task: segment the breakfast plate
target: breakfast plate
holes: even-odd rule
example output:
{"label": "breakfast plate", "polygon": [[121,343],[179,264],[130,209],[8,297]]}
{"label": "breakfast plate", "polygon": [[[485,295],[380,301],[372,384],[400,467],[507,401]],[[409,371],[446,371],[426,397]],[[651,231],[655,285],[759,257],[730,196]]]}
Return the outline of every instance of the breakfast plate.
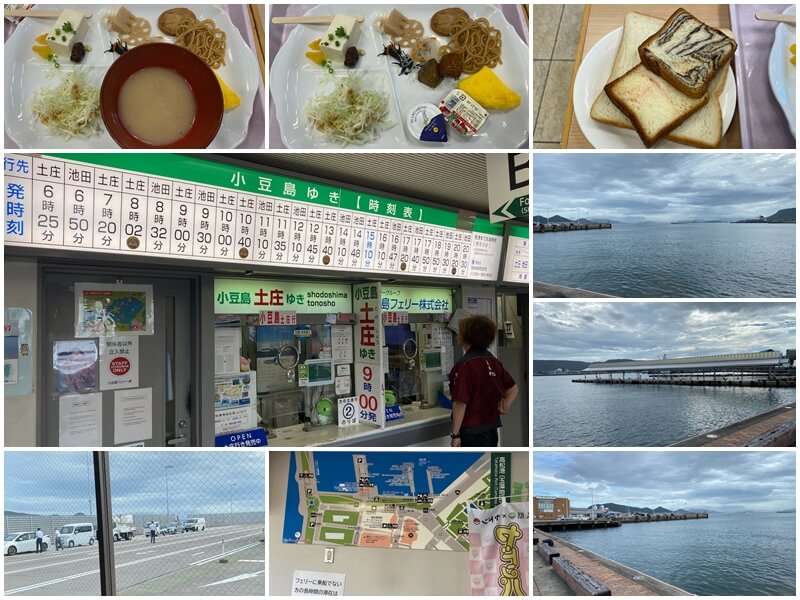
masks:
{"label": "breakfast plate", "polygon": [[[6,134],[21,148],[76,149],[111,149],[119,148],[100,121],[100,133],[86,137],[73,137],[69,139],[53,134],[35,117],[30,108],[31,102],[40,89],[56,87],[67,74],[77,69],[84,72],[88,83],[98,87],[117,55],[106,51],[119,35],[105,28],[101,17],[107,12],[115,12],[121,5],[41,5],[48,9],[61,10],[67,8],[91,11],[92,15],[87,21],[88,30],[83,42],[91,48],[80,65],[75,65],[66,58],[61,58],[58,69],[33,52],[34,38],[49,31],[55,25],[55,20],[29,17],[22,20],[6,43],[4,61],[6,90],[4,106]],[[257,59],[225,11],[214,5],[181,5],[193,11],[198,20],[212,19],[226,35],[225,63],[215,71],[231,89],[241,97],[240,106],[225,113],[218,133],[208,148],[235,148],[245,140],[261,79]],[[174,37],[164,35],[158,28],[159,15],[173,6],[165,5],[125,5],[133,14],[150,22],[152,31],[150,35],[163,37],[166,42],[173,43]]]}
{"label": "breakfast plate", "polygon": [[431,88],[418,81],[416,71],[408,75],[400,75],[394,60],[380,54],[391,39],[379,30],[377,21],[395,8],[409,18],[420,21],[425,28],[424,37],[437,37],[442,45],[448,42],[446,37],[436,35],[430,28],[431,16],[442,7],[426,5],[319,5],[308,11],[307,16],[363,15],[364,19],[356,46],[364,51],[355,69],[347,69],[340,63],[331,74],[305,57],[309,44],[326,33],[327,25],[299,25],[294,28],[275,56],[270,72],[270,89],[283,144],[288,148],[342,148],[341,144],[325,140],[309,123],[305,110],[310,100],[333,86],[332,82],[349,74],[362,73],[365,87],[387,91],[391,112],[377,138],[369,143],[350,145],[357,148],[499,149],[516,148],[526,144],[529,136],[529,49],[497,7],[489,5],[463,5],[471,18],[485,17],[492,26],[500,30],[502,38],[502,63],[493,69],[497,76],[521,97],[520,105],[510,110],[490,111],[486,122],[476,135],[469,137],[459,134],[448,126],[448,141],[444,143],[422,142],[410,133],[406,122],[413,108],[423,104],[437,105],[456,85],[452,79],[446,79],[436,88]]}
{"label": "breakfast plate", "polygon": [[[768,77],[774,95],[786,116],[792,135],[796,135],[796,66],[790,63],[790,46],[796,43],[796,28],[787,24],[779,23],[775,29],[775,38],[769,54],[768,67]],[[786,15],[796,15],[796,8],[793,4],[782,13]]]}
{"label": "breakfast plate", "polygon": [[[596,43],[585,56],[576,73],[573,91],[573,104],[575,115],[581,130],[586,138],[593,147],[599,149],[640,149],[646,148],[635,131],[595,121],[590,115],[593,104],[608,82],[622,37],[623,28],[619,27],[609,33]],[[736,105],[736,87],[732,69],[729,65],[725,86],[719,98],[723,124],[723,135],[728,129],[732,121]],[[667,140],[661,140],[656,144],[656,148],[687,148],[688,146]]]}

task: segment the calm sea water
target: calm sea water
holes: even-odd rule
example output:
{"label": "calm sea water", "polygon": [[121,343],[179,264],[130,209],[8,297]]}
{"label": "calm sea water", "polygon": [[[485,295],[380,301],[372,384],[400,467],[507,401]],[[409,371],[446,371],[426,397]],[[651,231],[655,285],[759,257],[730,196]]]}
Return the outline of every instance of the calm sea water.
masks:
{"label": "calm sea water", "polygon": [[572,383],[573,376],[542,376],[533,378],[534,409],[533,414],[534,445],[539,447],[572,446],[665,446],[755,415],[795,401],[797,391],[792,388],[741,388],[664,386],[606,385]]}
{"label": "calm sea water", "polygon": [[534,279],[541,282],[579,288],[621,297],[795,297],[795,224],[744,224],[712,223],[676,225],[664,224],[640,225],[614,225],[612,229],[541,234],[534,235]]}
{"label": "calm sea water", "polygon": [[560,532],[555,534],[584,548],[698,595],[794,595],[796,574],[795,563],[795,515],[771,513],[729,514],[712,513],[709,519],[628,524],[618,528]]}

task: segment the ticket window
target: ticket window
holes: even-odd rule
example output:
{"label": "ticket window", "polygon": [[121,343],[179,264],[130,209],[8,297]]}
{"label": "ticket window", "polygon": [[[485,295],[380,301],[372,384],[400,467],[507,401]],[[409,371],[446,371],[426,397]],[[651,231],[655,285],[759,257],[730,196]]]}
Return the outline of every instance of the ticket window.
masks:
{"label": "ticket window", "polygon": [[[396,325],[386,324],[384,328],[388,358],[386,373],[386,403],[390,406],[395,403],[402,405],[415,405],[421,408],[431,408],[441,405],[446,391],[449,371],[452,367],[455,339],[453,332],[449,330],[444,322],[431,321],[438,315],[416,314],[408,316],[410,322]],[[446,314],[442,312],[441,321],[445,320]]]}
{"label": "ticket window", "polygon": [[337,424],[337,397],[352,395],[352,324],[321,323],[324,315],[296,314],[296,324],[260,325],[258,314],[217,316],[217,328],[240,328],[240,370],[250,374],[255,385],[257,424],[272,434],[286,428],[300,426],[307,428]]}

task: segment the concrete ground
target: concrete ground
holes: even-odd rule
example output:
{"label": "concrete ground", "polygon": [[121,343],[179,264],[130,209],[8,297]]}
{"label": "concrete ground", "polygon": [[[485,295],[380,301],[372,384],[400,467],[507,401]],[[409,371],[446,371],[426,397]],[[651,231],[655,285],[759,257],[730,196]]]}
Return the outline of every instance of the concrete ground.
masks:
{"label": "concrete ground", "polygon": [[[132,540],[118,542],[114,545],[118,593],[122,595],[236,595],[265,596],[265,549],[262,523],[257,525],[217,527],[204,531],[161,536],[152,545],[146,536],[138,536]],[[57,596],[84,595],[99,596],[100,592],[98,546],[83,546],[56,552],[52,547],[42,554],[25,554],[4,558],[4,589],[6,595],[52,595]],[[221,548],[223,539],[225,543],[224,556]],[[224,557],[228,563],[218,562]]]}
{"label": "concrete ground", "polygon": [[788,405],[751,417],[716,430],[699,435],[677,443],[672,446],[695,447],[705,446],[714,447],[743,447],[757,437],[768,432],[777,427],[790,422],[796,422],[796,402]]}

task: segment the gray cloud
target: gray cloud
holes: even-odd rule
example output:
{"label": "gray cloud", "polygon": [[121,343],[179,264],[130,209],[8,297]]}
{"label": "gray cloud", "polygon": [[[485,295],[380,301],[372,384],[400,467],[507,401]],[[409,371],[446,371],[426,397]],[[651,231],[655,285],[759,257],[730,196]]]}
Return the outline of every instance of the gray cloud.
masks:
{"label": "gray cloud", "polygon": [[694,302],[686,303],[664,302],[643,303],[597,302],[539,302],[533,306],[533,353],[535,359],[603,361],[610,359],[652,359],[665,353],[671,357],[706,355],[759,351],[770,349],[782,351],[795,346],[795,305],[791,303],[732,303]]}
{"label": "gray cloud", "polygon": [[793,451],[768,452],[748,451],[684,451],[560,452],[535,451],[533,461],[534,494],[546,496],[568,496],[576,508],[590,505],[593,489],[595,503],[613,502],[653,508],[660,505],[672,510],[678,507],[716,511],[772,511],[793,508],[795,504],[795,456]]}
{"label": "gray cloud", "polygon": [[795,155],[773,154],[593,154],[556,154],[534,155],[533,208],[535,214],[629,221],[722,220],[767,216],[783,208],[795,207]]}

